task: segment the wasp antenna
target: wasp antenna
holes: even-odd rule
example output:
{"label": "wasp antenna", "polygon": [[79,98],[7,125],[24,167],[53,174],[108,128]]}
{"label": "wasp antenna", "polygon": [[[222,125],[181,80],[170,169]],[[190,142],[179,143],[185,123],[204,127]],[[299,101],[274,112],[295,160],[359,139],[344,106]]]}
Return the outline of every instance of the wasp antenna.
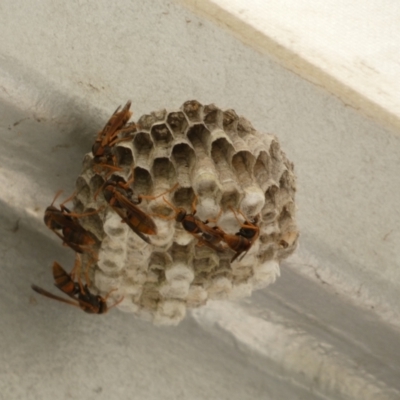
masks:
{"label": "wasp antenna", "polygon": [[171,203],[163,196],[163,198],[164,202],[168,204],[177,214],[178,212],[179,211],[177,207],[176,207]]}
{"label": "wasp antenna", "polygon": [[158,198],[175,190],[176,190],[177,187],[179,187],[179,183],[176,183],[173,187],[160,194],[156,196],[153,196],[154,199]]}
{"label": "wasp antenna", "polygon": [[142,199],[151,200],[154,200],[171,192],[180,184],[176,183],[173,187],[161,193],[156,196],[152,196],[142,195],[138,196]]}
{"label": "wasp antenna", "polygon": [[128,187],[133,183],[135,178],[134,177],[134,167],[132,167],[131,170],[131,175],[127,182],[126,180],[124,187],[123,185],[124,189],[130,188]]}
{"label": "wasp antenna", "polygon": [[116,306],[122,302],[124,298],[124,297],[123,295],[120,299],[109,307],[108,306],[107,311]]}
{"label": "wasp antenna", "polygon": [[118,290],[119,289],[115,288],[113,289],[112,289],[108,292],[104,298],[104,301],[108,301],[107,300],[111,294],[112,293]]}
{"label": "wasp antenna", "polygon": [[[233,208],[232,206],[229,206],[230,209],[233,213],[236,219],[240,225],[244,225],[243,224],[238,217],[237,213],[236,212]],[[242,212],[239,211],[240,214],[245,218]]]}
{"label": "wasp antenna", "polygon": [[197,197],[198,199],[197,195],[195,195],[192,203],[192,214],[195,215],[197,211],[196,207],[197,201]]}
{"label": "wasp antenna", "polygon": [[60,190],[56,192],[55,196],[50,206],[50,207],[53,206],[56,200],[61,194],[63,191],[61,188]]}
{"label": "wasp antenna", "polygon": [[104,206],[100,206],[99,208],[93,211],[91,211],[84,213],[76,213],[70,212],[69,211],[68,216],[72,217],[79,218],[87,216],[89,216],[97,214],[106,207]]}
{"label": "wasp antenna", "polygon": [[60,208],[62,208],[64,205],[65,204],[72,200],[77,194],[77,193],[78,192],[74,191],[71,196],[70,196],[66,199],[60,204]]}

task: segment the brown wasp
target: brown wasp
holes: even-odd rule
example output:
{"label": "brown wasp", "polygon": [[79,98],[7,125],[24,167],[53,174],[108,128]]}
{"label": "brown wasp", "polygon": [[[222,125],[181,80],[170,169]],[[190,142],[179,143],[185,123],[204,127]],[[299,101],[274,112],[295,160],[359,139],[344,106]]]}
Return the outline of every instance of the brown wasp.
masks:
{"label": "brown wasp", "polygon": [[137,206],[144,198],[149,199],[155,199],[174,189],[176,185],[171,189],[157,196],[136,196],[135,200],[133,191],[130,187],[133,178],[127,182],[121,177],[113,174],[110,179],[105,182],[103,190],[103,194],[105,199],[117,214],[121,217],[122,221],[128,225],[137,235],[147,243],[151,244],[150,239],[146,235],[157,235],[157,226],[151,217],[139,208]]}
{"label": "brown wasp", "polygon": [[70,275],[55,261],[52,268],[55,286],[74,300],[74,301],[62,298],[47,291],[33,284],[30,286],[33,290],[42,295],[58,301],[66,303],[80,308],[87,313],[98,314],[104,314],[111,308],[115,306],[121,302],[123,298],[122,298],[110,307],[107,306],[107,300],[113,290],[108,293],[104,298],[101,296],[92,294],[89,290],[87,284],[81,289],[80,285],[76,282],[74,282]]}
{"label": "brown wasp", "polygon": [[244,224],[240,221],[235,211],[231,207],[231,210],[234,214],[237,220],[241,227],[236,234],[228,234],[219,227],[217,226],[213,227],[220,237],[227,245],[231,249],[237,253],[234,256],[231,260],[232,263],[234,261],[243,253],[242,259],[255,242],[259,236],[260,231],[257,225],[259,217],[257,215],[252,222],[246,219],[246,218],[240,210],[239,212],[244,219]]}
{"label": "brown wasp", "polygon": [[[177,222],[181,223],[183,228],[189,233],[198,239],[198,245],[205,245],[211,248],[216,251],[222,251],[223,249],[219,244],[222,239],[219,233],[211,227],[207,225],[209,221],[202,221],[195,216],[196,212],[196,202],[197,198],[196,196],[192,204],[192,213],[188,213],[184,208],[180,207],[178,208],[169,202],[164,198],[163,199],[175,212],[174,217]],[[160,216],[162,218],[167,219],[166,217]]]}
{"label": "brown wasp", "polygon": [[95,142],[92,147],[93,159],[94,163],[115,171],[121,169],[116,166],[116,161],[115,156],[113,153],[113,147],[118,143],[124,141],[131,140],[133,136],[118,138],[119,133],[123,133],[127,134],[135,132],[138,129],[134,123],[126,125],[132,115],[130,109],[131,103],[129,100],[120,112],[120,106],[119,106],[101,131],[97,135]]}
{"label": "brown wasp", "polygon": [[[99,210],[81,214],[77,214],[70,211],[64,204],[70,200],[75,194],[68,198],[61,204],[59,209],[54,206],[54,203],[62,191],[57,192],[53,201],[50,206],[46,208],[44,216],[44,221],[47,227],[53,231],[63,242],[64,245],[68,246],[78,253],[89,253],[91,256],[91,262],[95,262],[98,258],[94,252],[93,247],[96,243],[96,239],[92,233],[88,231],[80,225],[78,218],[85,216],[93,215],[99,212]],[[87,283],[90,285],[89,281],[88,272],[90,264],[88,264],[85,274]],[[78,272],[79,277],[79,272],[74,269],[73,273]],[[81,287],[80,278],[78,278]]]}
{"label": "brown wasp", "polygon": [[149,239],[145,234],[149,235],[153,235],[157,234],[157,228],[152,218],[136,206],[142,201],[140,195],[133,201],[133,192],[128,183],[121,176],[113,175],[107,182],[106,180],[103,190],[103,194],[105,199],[117,214],[121,217],[122,221],[128,225],[139,237],[149,244],[151,243]]}
{"label": "brown wasp", "polygon": [[[78,220],[78,218],[85,216],[93,215],[99,212],[99,210],[81,214],[77,214],[70,211],[64,204],[72,199],[75,194],[74,194],[60,205],[60,209],[54,206],[54,203],[62,191],[56,192],[56,194],[51,205],[46,208],[44,216],[44,221],[47,227],[53,231],[56,235],[62,239],[64,245],[66,245],[70,247],[78,253],[91,252],[91,248],[96,242],[94,235],[81,226]],[[58,232],[60,230],[62,234]]]}

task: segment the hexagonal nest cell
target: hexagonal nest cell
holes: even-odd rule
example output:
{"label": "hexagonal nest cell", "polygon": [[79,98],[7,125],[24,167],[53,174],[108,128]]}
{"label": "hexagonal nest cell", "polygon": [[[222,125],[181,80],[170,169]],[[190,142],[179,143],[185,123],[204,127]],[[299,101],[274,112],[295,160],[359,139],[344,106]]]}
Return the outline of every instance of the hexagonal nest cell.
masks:
{"label": "hexagonal nest cell", "polygon": [[[102,208],[97,214],[83,218],[82,225],[99,239],[97,263],[85,258],[93,290],[104,294],[115,288],[110,297],[124,300],[116,307],[158,324],[176,324],[184,318],[187,309],[205,305],[208,299],[235,299],[248,296],[254,291],[274,282],[279,275],[279,262],[294,252],[298,239],[298,231],[295,220],[295,196],[296,186],[293,165],[287,158],[274,135],[257,132],[249,121],[230,110],[222,111],[213,104],[204,106],[195,100],[185,102],[179,110],[168,112],[164,110],[143,116],[135,123],[127,124],[121,132],[132,126],[131,132],[113,146],[113,168],[97,162],[91,152],[85,156],[82,173],[77,181],[78,193],[75,200],[75,210],[86,212]],[[116,185],[113,207],[105,198],[105,189],[110,179],[120,180],[126,184],[123,189]],[[137,209],[127,208],[124,215],[117,211],[125,206],[118,194],[124,195]],[[148,218],[154,221],[156,234],[147,228]]]}

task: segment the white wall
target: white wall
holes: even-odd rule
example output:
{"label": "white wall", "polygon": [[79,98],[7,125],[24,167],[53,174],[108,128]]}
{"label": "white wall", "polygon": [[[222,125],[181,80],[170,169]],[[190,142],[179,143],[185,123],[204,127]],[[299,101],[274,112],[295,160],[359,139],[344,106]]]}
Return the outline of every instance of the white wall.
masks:
{"label": "white wall", "polygon": [[[3,0],[0,15],[0,101],[1,107],[0,190],[0,318],[0,399],[83,399],[178,399],[317,399],[328,398],[397,399],[400,394],[399,307],[399,239],[400,137],[394,129],[384,127],[323,89],[282,67],[273,56],[256,51],[233,37],[230,32],[174,2],[121,2],[45,1],[33,3]],[[205,104],[213,102],[222,108],[232,108],[252,121],[259,130],[276,134],[289,158],[294,162],[298,179],[298,218],[302,237],[298,254],[282,266],[282,276],[274,285],[239,303],[214,303],[197,311],[177,328],[157,328],[116,311],[99,318],[34,295],[29,284],[52,288],[50,268],[53,259],[70,266],[74,254],[61,246],[42,223],[43,211],[59,188],[71,192],[84,154],[90,150],[94,135],[117,105],[132,99],[135,116],[161,108],[175,108],[194,98]]]}

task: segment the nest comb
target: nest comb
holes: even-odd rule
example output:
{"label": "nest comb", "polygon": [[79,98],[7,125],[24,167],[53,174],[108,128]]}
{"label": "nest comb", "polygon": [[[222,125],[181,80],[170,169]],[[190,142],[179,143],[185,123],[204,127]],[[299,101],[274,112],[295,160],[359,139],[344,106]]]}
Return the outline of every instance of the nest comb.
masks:
{"label": "nest comb", "polygon": [[[205,305],[209,299],[234,299],[249,296],[253,290],[262,288],[275,281],[279,274],[279,262],[294,252],[299,237],[295,219],[295,177],[292,164],[281,149],[277,138],[270,134],[261,133],[254,129],[251,123],[231,110],[222,111],[213,104],[204,106],[194,100],[184,103],[179,110],[168,112],[164,110],[142,116],[136,123],[137,128],[131,139],[117,143],[113,149],[119,170],[114,173],[127,181],[132,178],[133,193],[145,196],[156,196],[176,186],[175,190],[153,200],[144,200],[138,207],[152,217],[157,226],[158,233],[150,237],[151,245],[137,236],[105,200],[101,192],[106,177],[95,168],[92,152],[84,157],[82,173],[77,181],[77,195],[74,209],[83,212],[105,207],[97,214],[86,218],[81,223],[99,239],[98,263],[91,263],[89,272],[94,290],[104,294],[115,288],[115,298],[125,297],[118,308],[159,324],[176,324],[184,318],[187,309]],[[201,244],[195,237],[183,229],[182,224],[171,218],[171,207],[167,202],[176,207],[183,207],[190,214],[195,203],[199,220],[216,220],[209,226],[217,225],[231,234],[238,233],[240,220],[258,218],[259,236],[245,255],[231,262],[234,252],[228,250],[220,252]]]}

